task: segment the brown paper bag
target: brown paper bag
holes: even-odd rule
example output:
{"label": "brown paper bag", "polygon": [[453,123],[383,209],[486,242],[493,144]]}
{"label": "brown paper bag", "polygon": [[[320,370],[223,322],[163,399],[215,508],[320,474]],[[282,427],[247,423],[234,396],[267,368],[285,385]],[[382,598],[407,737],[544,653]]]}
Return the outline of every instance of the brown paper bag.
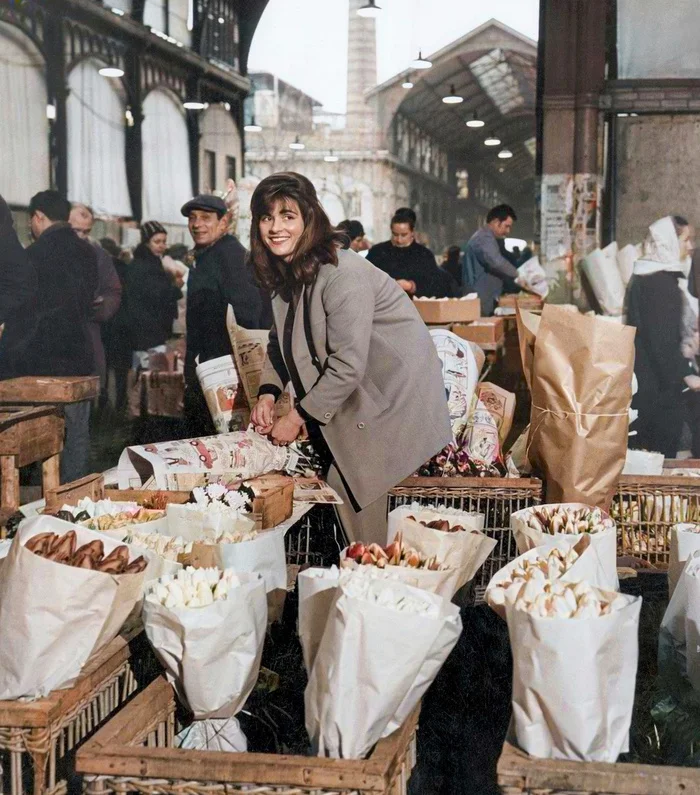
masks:
{"label": "brown paper bag", "polygon": [[546,305],[538,326],[529,312],[519,312],[518,320],[523,367],[527,376],[529,371],[532,400],[528,456],[531,463],[545,477],[548,502],[581,502],[608,510],[624,465],[628,434],[628,413],[632,396],[631,389],[634,360],[634,328],[610,323],[600,318],[576,315],[553,305]]}

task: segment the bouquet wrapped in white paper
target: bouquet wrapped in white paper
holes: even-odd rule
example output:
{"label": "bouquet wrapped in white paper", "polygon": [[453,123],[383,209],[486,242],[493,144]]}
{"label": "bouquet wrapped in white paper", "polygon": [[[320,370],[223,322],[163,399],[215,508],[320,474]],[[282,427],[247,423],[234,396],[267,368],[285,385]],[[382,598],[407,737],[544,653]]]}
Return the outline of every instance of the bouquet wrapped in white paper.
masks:
{"label": "bouquet wrapped in white paper", "polygon": [[[120,540],[124,538],[129,532],[142,530],[146,532],[160,532],[167,524],[164,511],[143,508],[135,502],[113,501],[109,498],[95,501],[88,497],[84,497],[74,506],[64,505],[60,511],[72,514],[74,522],[93,530],[107,534],[111,537]],[[78,520],[77,518],[86,514],[90,518]],[[66,515],[61,515],[61,519],[67,519]]]}
{"label": "bouquet wrapped in white paper", "polygon": [[305,694],[306,726],[316,754],[338,758],[363,758],[381,737],[388,734],[404,721],[416,706],[459,637],[461,626],[458,608],[440,597],[393,580],[384,580],[356,573],[344,574],[331,607],[314,660]]}
{"label": "bouquet wrapped in white paper", "polygon": [[506,600],[506,616],[513,658],[513,724],[518,745],[530,755],[543,758],[615,762],[619,754],[627,751],[634,696],[638,653],[638,628],[641,598],[596,589],[584,582],[573,584],[558,580],[542,582],[538,593],[522,593],[514,601]]}
{"label": "bouquet wrapped in white paper", "polygon": [[527,584],[530,590],[537,589],[542,581],[559,579],[563,582],[573,582],[586,581],[597,587],[604,588],[606,577],[595,546],[591,544],[591,537],[588,535],[557,538],[553,545],[534,548],[523,554],[499,570],[491,579],[486,590],[485,597],[488,605],[503,618],[507,617],[505,605],[509,601],[514,602],[519,595],[523,586]]}
{"label": "bouquet wrapped in white paper", "polygon": [[246,751],[246,741],[234,716],[240,711],[257,681],[267,621],[267,604],[264,584],[260,575],[238,574],[230,570],[188,568],[151,584],[147,589],[143,610],[143,620],[146,634],[180,699],[193,714],[195,721],[208,721],[207,725],[186,730],[181,738],[185,747],[200,747],[203,740],[217,736],[217,749]]}
{"label": "bouquet wrapped in white paper", "polygon": [[625,288],[617,262],[617,244],[614,242],[603,249],[597,249],[586,255],[580,265],[586,275],[603,314],[618,317],[622,315],[624,307]]}
{"label": "bouquet wrapped in white paper", "polygon": [[700,550],[690,551],[678,578],[660,627],[659,638],[659,672],[663,674],[669,673],[687,678],[695,690],[700,690]]}
{"label": "bouquet wrapped in white paper", "polygon": [[539,261],[538,257],[534,256],[518,268],[518,275],[515,280],[518,285],[542,298],[546,298],[549,292],[549,287],[546,273]]}
{"label": "bouquet wrapped in white paper", "polygon": [[691,523],[682,523],[675,525],[671,528],[670,549],[670,556],[668,573],[669,585],[669,597],[672,597],[686,562],[693,553],[700,550],[700,525]]}
{"label": "bouquet wrapped in white paper", "polygon": [[[144,573],[112,574],[90,568],[80,568],[43,557],[27,548],[26,544],[41,534],[52,533],[60,537],[75,532],[77,546],[95,543],[108,555],[123,545],[104,535],[53,517],[39,516],[24,521],[10,547],[7,557],[3,560],[0,581],[0,635],[4,640],[0,645],[0,699],[12,699],[24,696],[41,697],[58,688],[68,687],[73,684],[90,656],[112,640],[141,598]],[[138,552],[128,549],[130,562],[138,557]]]}
{"label": "bouquet wrapped in white paper", "polygon": [[544,505],[534,506],[512,513],[510,525],[519,552],[523,553],[533,548],[553,545],[560,536],[566,536],[580,538],[584,533],[590,535],[592,543],[596,550],[605,574],[605,587],[611,590],[618,590],[619,584],[617,573],[617,533],[615,524],[608,514],[597,508],[578,503],[556,503]]}
{"label": "bouquet wrapped in white paper", "polygon": [[624,287],[626,288],[633,274],[634,263],[642,256],[642,245],[637,245],[629,244],[618,250],[616,260],[617,267]]}

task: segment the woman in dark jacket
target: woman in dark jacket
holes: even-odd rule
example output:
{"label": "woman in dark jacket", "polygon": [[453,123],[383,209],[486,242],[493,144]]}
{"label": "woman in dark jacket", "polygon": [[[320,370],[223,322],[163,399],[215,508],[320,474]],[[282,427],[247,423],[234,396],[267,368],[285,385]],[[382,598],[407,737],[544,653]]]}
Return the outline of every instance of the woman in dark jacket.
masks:
{"label": "woman in dark jacket", "polygon": [[161,259],[167,248],[167,232],[162,225],[154,221],[148,221],[141,228],[142,243],[135,249],[133,260],[128,267],[126,282],[126,301],[131,333],[132,347],[134,351],[134,367],[147,367],[148,352],[163,347],[172,334],[172,324],[177,315],[177,302],[182,296],[181,290],[176,286],[171,276],[163,267]]}
{"label": "woman in dark jacket", "polygon": [[663,453],[667,458],[676,458],[684,421],[683,392],[700,390],[700,378],[681,351],[689,308],[687,298],[678,282],[688,276],[690,228],[686,219],[668,216],[651,225],[642,256],[635,264],[628,291],[627,322],[638,330],[635,339],[635,372],[638,382],[638,391],[633,400],[633,407],[639,411],[638,421],[633,427],[638,433],[630,442],[637,448]]}

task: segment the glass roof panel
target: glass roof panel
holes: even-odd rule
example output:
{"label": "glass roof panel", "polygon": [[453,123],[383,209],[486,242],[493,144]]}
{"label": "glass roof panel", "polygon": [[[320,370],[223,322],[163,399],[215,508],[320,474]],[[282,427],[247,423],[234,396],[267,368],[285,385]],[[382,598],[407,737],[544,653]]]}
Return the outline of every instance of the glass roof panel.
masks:
{"label": "glass roof panel", "polygon": [[500,48],[496,48],[470,63],[469,67],[482,88],[503,115],[523,105],[525,100],[520,91],[518,80],[510,66],[504,53]]}

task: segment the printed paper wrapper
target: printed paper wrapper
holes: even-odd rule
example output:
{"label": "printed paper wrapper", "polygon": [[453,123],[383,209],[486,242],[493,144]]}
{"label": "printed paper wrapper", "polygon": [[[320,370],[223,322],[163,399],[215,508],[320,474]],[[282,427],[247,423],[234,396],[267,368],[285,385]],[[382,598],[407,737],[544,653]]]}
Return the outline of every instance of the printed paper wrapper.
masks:
{"label": "printed paper wrapper", "polygon": [[603,314],[613,316],[622,316],[624,308],[625,286],[617,262],[618,251],[617,244],[614,242],[603,249],[597,249],[586,255],[580,264],[587,278]]}
{"label": "printed paper wrapper", "polygon": [[506,618],[506,606],[494,599],[493,594],[495,589],[499,588],[502,583],[510,581],[514,570],[522,567],[526,561],[533,561],[547,556],[551,549],[555,547],[566,553],[574,546],[580,556],[567,571],[558,578],[565,582],[576,582],[585,581],[602,590],[606,590],[606,575],[598,555],[596,547],[591,543],[591,537],[588,533],[577,536],[558,535],[553,544],[533,548],[520,555],[498,571],[494,575],[489,582],[485,594],[485,599],[490,608],[502,618]]}
{"label": "printed paper wrapper", "polygon": [[682,523],[671,527],[670,550],[670,556],[668,572],[669,599],[672,597],[686,562],[693,553],[700,550],[700,527],[697,532],[693,532],[692,528],[697,528],[697,525],[690,523]]}
{"label": "printed paper wrapper", "polygon": [[269,440],[253,431],[245,431],[193,439],[172,441],[124,448],[119,460],[119,489],[139,488],[188,491],[212,483],[233,484],[271,472],[295,467],[299,457],[286,447],[273,445]]}
{"label": "printed paper wrapper", "polygon": [[441,329],[430,330],[431,337],[442,364],[442,369],[453,433],[456,439],[460,437],[466,425],[479,375],[473,351],[469,344],[451,332]]}
{"label": "printed paper wrapper", "polygon": [[533,257],[518,268],[518,275],[515,280],[516,284],[537,295],[542,298],[546,298],[549,292],[549,287],[546,274],[539,261],[538,257]]}
{"label": "printed paper wrapper", "polygon": [[505,444],[507,438],[511,428],[515,410],[516,400],[515,394],[507,391],[496,385],[486,382],[480,382],[477,387],[477,394],[480,402],[490,413],[497,427],[501,447]]}
{"label": "printed paper wrapper", "polygon": [[228,591],[227,597],[204,607],[170,609],[145,597],[143,609],[143,621],[146,634],[180,699],[197,719],[232,717],[240,711],[257,681],[267,622],[267,604],[264,584],[259,575],[239,574],[243,584]]}
{"label": "printed paper wrapper", "polygon": [[533,757],[615,763],[619,754],[627,751],[634,696],[638,656],[638,629],[641,598],[619,594],[615,597],[625,603],[608,615],[586,619],[540,618],[507,604],[506,617],[513,658],[513,723],[518,746]]}
{"label": "printed paper wrapper", "polygon": [[531,313],[518,311],[518,326],[523,366],[532,394],[528,456],[535,470],[541,472],[546,482],[546,493],[552,502],[583,502],[608,510],[617,487],[624,463],[628,437],[628,413],[631,402],[631,388],[634,359],[634,329],[607,322],[600,318],[578,315],[549,304],[544,307],[538,326],[530,321]]}
{"label": "printed paper wrapper", "polygon": [[363,758],[387,731],[394,716],[410,715],[459,637],[461,626],[458,608],[438,597],[393,581],[375,580],[371,586],[377,593],[388,589],[397,594],[406,594],[429,600],[438,608],[437,617],[398,611],[348,595],[342,585],[330,612],[305,693],[306,726],[316,754],[336,758]]}
{"label": "printed paper wrapper", "polygon": [[479,397],[475,396],[472,405],[463,434],[464,445],[470,458],[486,465],[491,465],[501,457],[501,446],[497,421]]}
{"label": "printed paper wrapper", "polygon": [[[423,526],[419,522],[445,518],[453,524],[461,524],[462,520],[449,515],[444,515],[437,511],[430,513],[426,511],[414,521],[407,518],[409,513],[404,506],[391,512],[388,520],[389,528],[396,527],[393,537],[389,531],[388,537],[393,541],[396,532],[401,532],[406,545],[414,548],[427,557],[437,557],[438,561],[452,569],[456,569],[461,573],[457,580],[457,590],[472,580],[496,546],[497,540],[486,535],[479,529],[468,529],[475,524],[483,524],[484,514],[463,514],[468,530],[449,533]],[[396,511],[402,512],[396,517]],[[427,512],[430,518],[424,518]]]}
{"label": "printed paper wrapper", "polygon": [[[511,514],[510,525],[519,554],[524,553],[533,548],[554,546],[561,540],[574,539],[578,540],[584,536],[590,537],[591,545],[595,550],[603,570],[604,576],[602,587],[609,590],[617,591],[619,587],[619,582],[617,574],[617,531],[615,527],[595,533],[567,534],[552,534],[533,529],[527,525],[527,519],[533,512],[533,508],[526,508]],[[539,508],[561,507],[575,509],[590,507],[582,503],[553,503],[536,507]]]}
{"label": "printed paper wrapper", "polygon": [[[6,640],[0,644],[0,700],[31,696],[41,697],[56,689],[72,686],[91,655],[115,638],[124,622],[141,598],[144,573],[116,575],[72,567],[43,558],[26,549],[25,542],[39,533],[52,532],[62,535],[72,530],[76,531],[78,547],[97,539],[102,540],[106,555],[121,544],[103,535],[53,517],[39,516],[23,522],[2,565],[0,581],[0,636]],[[141,554],[130,548],[131,561]]]}

